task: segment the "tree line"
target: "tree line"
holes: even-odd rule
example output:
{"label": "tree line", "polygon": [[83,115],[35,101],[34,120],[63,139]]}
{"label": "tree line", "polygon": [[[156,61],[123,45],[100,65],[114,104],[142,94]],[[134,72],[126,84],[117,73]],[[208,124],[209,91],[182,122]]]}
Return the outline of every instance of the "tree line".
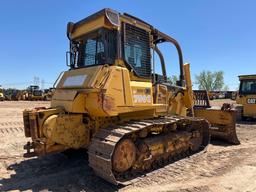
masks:
{"label": "tree line", "polygon": [[[195,84],[197,84],[199,90],[216,91],[228,91],[229,89],[229,88],[224,82],[224,72],[222,71],[216,71],[214,72],[202,70],[204,71],[201,72],[197,75],[195,75]],[[176,82],[178,79],[179,78],[175,75],[171,75],[173,76],[168,77],[168,81],[172,83],[172,84],[176,84]]]}

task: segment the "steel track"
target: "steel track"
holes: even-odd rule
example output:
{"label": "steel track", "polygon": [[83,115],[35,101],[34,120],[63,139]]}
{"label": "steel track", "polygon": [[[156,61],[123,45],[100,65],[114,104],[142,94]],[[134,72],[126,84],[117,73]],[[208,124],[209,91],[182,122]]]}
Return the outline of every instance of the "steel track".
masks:
{"label": "steel track", "polygon": [[187,150],[175,153],[175,155],[171,155],[166,159],[160,159],[153,162],[150,170],[143,170],[143,172],[134,172],[132,169],[121,174],[115,173],[112,169],[112,156],[116,146],[118,142],[124,138],[129,136],[138,134],[141,130],[145,129],[151,126],[161,126],[168,125],[176,123],[181,125],[193,123],[193,126],[198,127],[203,127],[203,142],[199,150],[205,149],[209,142],[209,124],[203,119],[186,117],[182,117],[168,116],[169,117],[164,117],[147,120],[143,120],[131,121],[126,123],[122,125],[117,125],[108,127],[100,130],[93,138],[90,145],[88,150],[89,164],[93,169],[97,175],[110,182],[117,185],[118,184],[128,185],[134,182],[142,175],[148,172],[163,166],[169,163],[191,155],[198,151]]}

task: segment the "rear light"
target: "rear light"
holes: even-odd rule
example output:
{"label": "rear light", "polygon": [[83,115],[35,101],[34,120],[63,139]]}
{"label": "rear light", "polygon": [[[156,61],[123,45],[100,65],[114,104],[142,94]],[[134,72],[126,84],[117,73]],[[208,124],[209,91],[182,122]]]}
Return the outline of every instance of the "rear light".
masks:
{"label": "rear light", "polygon": [[120,25],[120,22],[119,13],[115,11],[110,9],[106,9],[106,17],[111,24],[117,27],[121,26]]}

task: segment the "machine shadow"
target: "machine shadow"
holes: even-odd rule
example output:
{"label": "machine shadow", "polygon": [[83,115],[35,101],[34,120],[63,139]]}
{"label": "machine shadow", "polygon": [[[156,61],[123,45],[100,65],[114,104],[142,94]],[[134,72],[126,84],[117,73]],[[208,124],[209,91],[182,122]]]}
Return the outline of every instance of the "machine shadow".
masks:
{"label": "machine shadow", "polygon": [[212,139],[211,137],[210,144],[217,146],[227,147],[235,145],[230,143],[229,143],[225,140],[220,138],[216,138]]}
{"label": "machine shadow", "polygon": [[244,120],[239,120],[238,119],[237,124],[242,125],[256,125],[256,118],[248,118]]}
{"label": "machine shadow", "polygon": [[86,153],[80,155],[76,155],[69,157],[63,154],[57,154],[49,155],[45,157],[25,160],[21,162],[12,164],[6,168],[15,172],[9,178],[5,178],[0,180],[0,191],[18,190],[20,191],[31,190],[36,192],[42,190],[55,192],[60,191],[93,191],[97,192],[108,191],[117,191],[118,187],[111,184],[96,176],[93,171],[88,164],[88,158]]}

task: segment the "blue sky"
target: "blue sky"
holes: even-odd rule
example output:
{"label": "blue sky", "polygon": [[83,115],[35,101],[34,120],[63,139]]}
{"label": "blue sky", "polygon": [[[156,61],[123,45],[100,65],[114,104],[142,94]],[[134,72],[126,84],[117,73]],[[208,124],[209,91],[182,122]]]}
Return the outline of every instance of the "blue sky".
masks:
{"label": "blue sky", "polygon": [[[0,8],[0,83],[5,87],[15,87],[22,88],[33,82],[35,75],[45,82],[45,87],[51,86],[61,71],[69,69],[65,66],[65,53],[68,48],[68,41],[66,37],[66,25],[68,21],[77,21],[103,8],[107,7],[115,9],[121,12],[126,12],[138,17],[150,23],[161,31],[170,35],[179,41],[183,49],[184,61],[191,63],[192,78],[202,70],[209,70],[214,71],[223,70],[225,74],[225,83],[232,89],[238,88],[238,75],[256,73],[256,1],[252,0],[162,0],[155,1],[141,0],[112,0],[104,1],[82,0],[46,0],[42,1],[26,0],[22,1],[18,0],[2,0]],[[163,50],[166,60],[168,73],[176,72],[178,68],[176,52],[172,46],[165,46]]]}

